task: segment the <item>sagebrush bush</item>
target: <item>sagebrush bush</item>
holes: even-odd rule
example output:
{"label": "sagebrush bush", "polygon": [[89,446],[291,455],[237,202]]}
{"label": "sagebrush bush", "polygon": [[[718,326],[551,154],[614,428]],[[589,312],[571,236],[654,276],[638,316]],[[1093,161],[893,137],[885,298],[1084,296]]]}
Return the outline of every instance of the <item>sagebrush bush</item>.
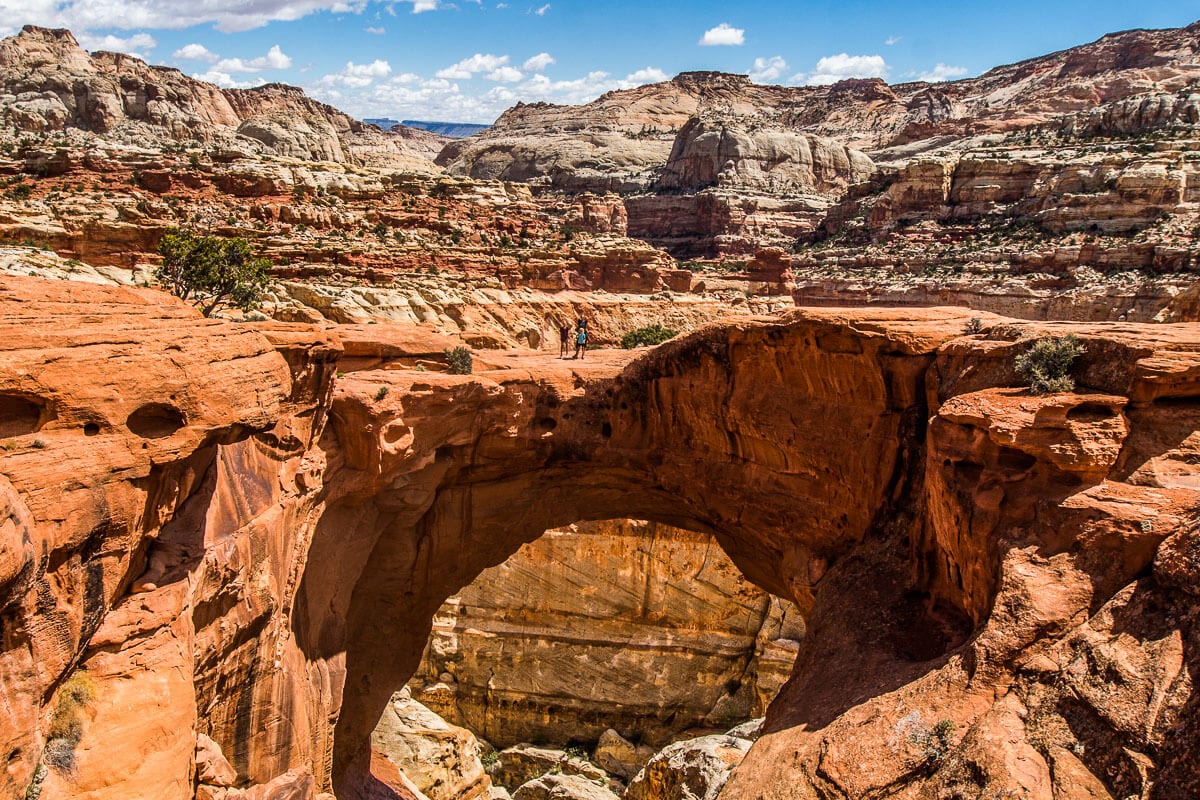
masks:
{"label": "sagebrush bush", "polygon": [[678,331],[665,327],[658,323],[636,329],[625,334],[621,340],[621,346],[626,349],[649,345],[658,345],[678,335]]}
{"label": "sagebrush bush", "polygon": [[467,347],[462,346],[458,346],[453,348],[448,348],[445,352],[450,373],[462,375],[471,374],[473,369],[473,361],[471,353]]}
{"label": "sagebrush bush", "polygon": [[54,710],[47,733],[48,738],[42,756],[43,762],[50,767],[66,772],[73,770],[75,763],[75,747],[83,737],[81,710],[95,699],[95,684],[87,672],[76,672],[62,684],[59,689]]}
{"label": "sagebrush bush", "polygon": [[1042,394],[1073,391],[1076,383],[1070,373],[1075,360],[1085,352],[1085,348],[1074,334],[1059,337],[1044,337],[1034,340],[1030,347],[1016,358],[1015,367],[1019,376],[1028,383],[1030,390],[1035,394]]}

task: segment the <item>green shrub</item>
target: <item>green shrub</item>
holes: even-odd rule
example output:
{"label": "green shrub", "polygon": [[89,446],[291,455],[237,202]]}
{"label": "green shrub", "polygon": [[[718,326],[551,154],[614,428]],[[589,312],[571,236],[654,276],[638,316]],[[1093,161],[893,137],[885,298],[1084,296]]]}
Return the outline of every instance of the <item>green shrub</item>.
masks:
{"label": "green shrub", "polygon": [[964,326],[963,333],[966,335],[972,335],[980,333],[983,329],[983,322],[981,318],[972,316]]}
{"label": "green shrub", "polygon": [[58,692],[56,703],[47,733],[48,739],[44,748],[42,758],[45,764],[64,772],[73,770],[75,763],[75,748],[82,737],[82,724],[81,709],[91,703],[95,696],[95,684],[86,672],[76,672],[62,684]]}
{"label": "green shrub", "polygon": [[1085,348],[1073,333],[1059,337],[1043,337],[1035,340],[1030,347],[1016,358],[1015,367],[1019,376],[1028,383],[1030,390],[1035,394],[1044,394],[1058,392],[1068,392],[1074,390],[1075,382],[1070,372],[1075,360],[1085,352]]}
{"label": "green shrub", "polygon": [[678,331],[667,328],[658,323],[636,329],[625,334],[621,340],[621,346],[626,349],[630,349],[641,346],[651,346],[660,344],[678,335]]}
{"label": "green shrub", "polygon": [[389,387],[385,386],[381,386],[378,390],[375,395],[375,400],[380,401],[384,399],[388,395],[389,391]]}
{"label": "green shrub", "polygon": [[481,761],[482,765],[486,771],[491,772],[494,767],[499,764],[499,753],[495,750],[491,750],[481,756]]}
{"label": "green shrub", "polygon": [[154,274],[162,286],[175,295],[198,306],[206,317],[224,305],[232,305],[244,311],[252,310],[260,301],[269,283],[269,261],[254,257],[246,239],[199,236],[189,230],[169,229],[159,243],[158,251],[164,261]]}
{"label": "green shrub", "polygon": [[473,370],[473,362],[471,352],[467,347],[462,346],[458,346],[453,348],[448,348],[445,352],[450,374],[464,375],[471,374]]}

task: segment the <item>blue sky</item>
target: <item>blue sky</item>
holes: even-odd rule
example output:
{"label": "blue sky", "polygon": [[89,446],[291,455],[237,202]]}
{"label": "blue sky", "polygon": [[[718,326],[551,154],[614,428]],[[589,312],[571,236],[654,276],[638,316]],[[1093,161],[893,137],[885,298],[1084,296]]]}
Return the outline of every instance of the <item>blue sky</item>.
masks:
{"label": "blue sky", "polygon": [[586,102],[605,91],[661,80],[685,70],[708,69],[745,73],[764,83],[828,83],[843,77],[881,76],[892,82],[973,76],[995,66],[1081,44],[1116,30],[1182,26],[1200,19],[1200,0],[950,2],[942,0],[819,0],[734,3],[711,0],[623,0],[602,3],[583,0],[385,0],[193,0],[183,3],[160,0],[0,0],[0,33],[8,35],[25,23],[70,27],[87,48],[131,52],[225,86],[249,86],[274,80],[293,84],[355,115],[487,123],[516,101]]}

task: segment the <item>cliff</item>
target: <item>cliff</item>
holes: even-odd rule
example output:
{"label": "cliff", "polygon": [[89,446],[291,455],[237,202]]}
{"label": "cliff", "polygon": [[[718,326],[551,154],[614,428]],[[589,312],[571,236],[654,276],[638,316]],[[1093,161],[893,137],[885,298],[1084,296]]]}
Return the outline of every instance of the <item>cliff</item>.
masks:
{"label": "cliff", "polygon": [[0,118],[8,129],[7,141],[15,141],[28,134],[65,134],[80,131],[144,147],[203,146],[231,148],[308,160],[413,168],[427,166],[428,136],[414,147],[409,134],[386,134],[308,97],[298,88],[273,83],[249,90],[225,89],[194,79],[173,68],[151,66],[136,57],[110,52],[86,53],[69,31],[26,26],[15,36],[0,40]]}
{"label": "cliff", "polygon": [[[798,312],[779,319],[728,321],[643,354],[599,351],[580,363],[509,353],[472,376],[406,368],[401,348],[382,369],[355,367],[335,379],[340,348],[332,330],[206,321],[152,292],[4,277],[1,471],[6,478],[0,604],[3,611],[4,793],[20,795],[33,779],[50,792],[88,798],[309,796],[332,788],[342,800],[371,795],[369,738],[392,694],[415,673],[434,615],[445,598],[549,529],[581,520],[629,516],[712,534],[748,580],[796,604],[808,624],[793,674],[768,711],[766,730],[724,788],[729,798],[955,792],[976,798],[998,789],[1050,797],[1084,786],[1095,795],[1187,796],[1197,791],[1195,546],[1200,375],[1195,325],[1017,324],[989,316],[980,335],[960,335],[968,314],[955,310]],[[1077,393],[1033,396],[1014,386],[1013,358],[1037,335],[1072,332],[1085,343]]]}

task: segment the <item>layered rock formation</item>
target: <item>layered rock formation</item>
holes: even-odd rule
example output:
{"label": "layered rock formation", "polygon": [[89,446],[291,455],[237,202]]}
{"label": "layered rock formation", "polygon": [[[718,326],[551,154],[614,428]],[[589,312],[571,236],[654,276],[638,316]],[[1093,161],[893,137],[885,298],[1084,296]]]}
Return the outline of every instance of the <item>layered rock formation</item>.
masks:
{"label": "layered rock formation", "polygon": [[759,118],[767,131],[774,128],[832,138],[854,149],[871,152],[949,136],[959,137],[1016,130],[1139,94],[1179,91],[1200,79],[1196,25],[1179,29],[1130,31],[1108,35],[1087,45],[991,70],[977,78],[934,84],[918,82],[889,86],[880,79],[847,80],[828,86],[783,87],[754,85],[744,76],[707,72],[683,73],[671,81],[610,93],[585,106],[519,105],[507,112],[489,130],[464,142],[452,143],[437,160],[452,171],[475,176],[541,182],[569,192],[601,181],[605,190],[630,191],[648,188],[671,152],[671,142],[692,119],[714,111]]}
{"label": "layered rock formation", "polygon": [[310,160],[416,168],[426,165],[431,137],[413,133],[390,135],[362,123],[329,106],[309,99],[296,87],[272,84],[247,90],[223,89],[188,77],[176,69],[150,66],[136,57],[110,52],[86,53],[69,31],[26,26],[18,35],[0,41],[0,116],[6,127],[5,143],[12,143],[27,134],[61,134],[80,131],[143,145],[183,144],[195,146],[210,145]]}
{"label": "layered rock formation", "polygon": [[[473,377],[401,368],[351,372],[334,382],[337,342],[301,326],[255,328],[207,320],[147,292],[6,277],[3,393],[6,493],[3,678],[6,794],[24,793],[42,760],[55,765],[41,781],[48,791],[92,798],[192,797],[199,732],[211,738],[202,762],[234,770],[205,769],[208,796],[285,790],[302,797],[331,788],[343,799],[372,795],[369,737],[393,692],[415,672],[432,617],[445,598],[556,524],[623,514],[713,534],[747,578],[797,603],[809,623],[794,673],[769,710],[764,731],[722,790],[731,798],[955,792],[974,798],[999,789],[1044,796],[1080,785],[1113,795],[1189,796],[1200,784],[1195,761],[1196,518],[1200,372],[1195,326],[985,324],[992,332],[962,338],[966,312],[816,312],[712,327],[640,356],[601,352],[578,364],[516,353]],[[1035,397],[1014,388],[1013,359],[1034,334],[1073,332],[1085,342],[1078,393]],[[79,699],[79,672],[95,685],[80,713]],[[73,773],[60,767],[72,741]]]}
{"label": "layered rock formation", "polygon": [[789,674],[804,623],[787,605],[747,583],[711,537],[648,522],[608,521],[547,532],[499,566],[485,571],[437,612],[423,662],[409,685],[416,697],[446,719],[474,731],[499,748],[530,741],[594,745],[609,727],[639,741],[660,744],[690,727],[726,728],[736,722],[761,715]]}

